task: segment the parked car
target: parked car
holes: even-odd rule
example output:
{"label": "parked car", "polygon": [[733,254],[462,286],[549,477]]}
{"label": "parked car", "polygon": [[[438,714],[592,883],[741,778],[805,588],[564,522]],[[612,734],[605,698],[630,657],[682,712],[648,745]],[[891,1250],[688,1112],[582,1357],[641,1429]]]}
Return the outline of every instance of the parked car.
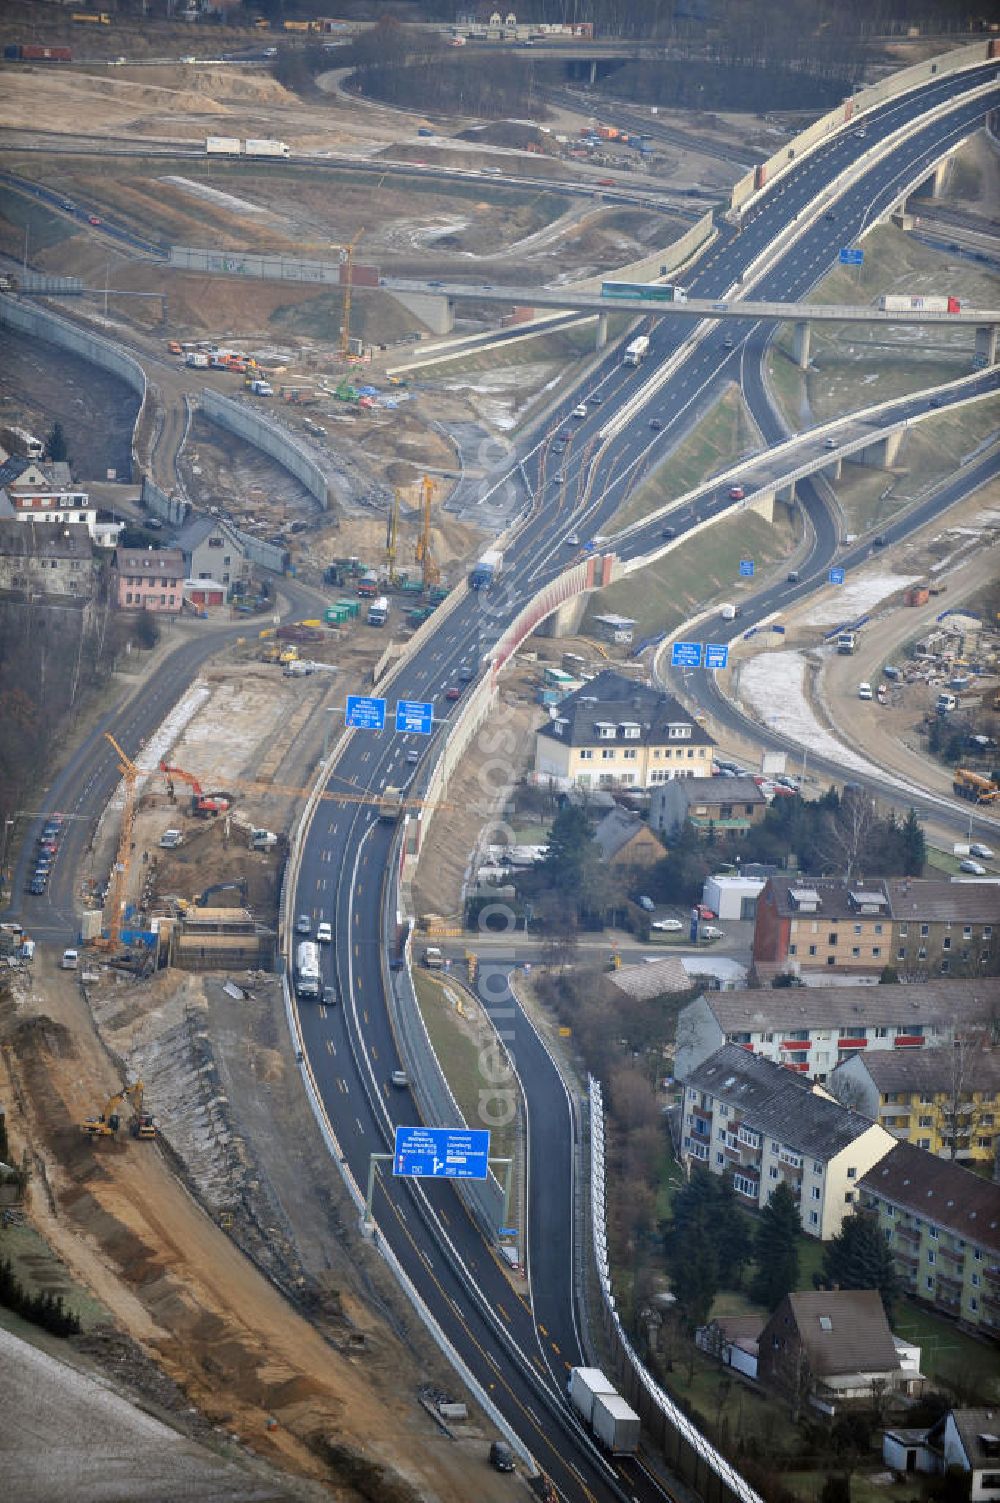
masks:
{"label": "parked car", "polygon": [[994,855],[993,849],[987,845],[979,842],[970,845],[970,855],[977,858],[992,859]]}
{"label": "parked car", "polygon": [[716,913],[708,905],[702,904],[697,904],[696,907],[699,920],[710,920],[717,917]]}
{"label": "parked car", "polygon": [[514,1457],[509,1446],[503,1441],[494,1441],[491,1445],[489,1455],[489,1463],[495,1470],[505,1473],[512,1473],[515,1469]]}
{"label": "parked car", "polygon": [[323,921],[318,924],[316,932],[316,940],[320,943],[332,943],[332,925],[327,921]]}
{"label": "parked car", "polygon": [[684,927],[683,923],[676,919],[667,918],[653,921],[651,925],[651,929],[662,932],[674,933],[683,931]]}
{"label": "parked car", "polygon": [[300,914],[297,919],[295,926],[295,932],[300,935],[309,936],[312,930],[312,922],[308,915]]}
{"label": "parked car", "polygon": [[636,900],[639,907],[646,912],[651,912],[655,911],[655,903],[651,898],[645,895],[640,895]]}
{"label": "parked car", "polygon": [[961,872],[978,876],[982,876],[986,874],[986,868],[977,860],[970,858],[965,858],[959,864],[959,869]]}
{"label": "parked car", "polygon": [[724,932],[720,929],[710,924],[706,924],[701,927],[700,933],[702,938],[707,940],[714,941],[724,937]]}

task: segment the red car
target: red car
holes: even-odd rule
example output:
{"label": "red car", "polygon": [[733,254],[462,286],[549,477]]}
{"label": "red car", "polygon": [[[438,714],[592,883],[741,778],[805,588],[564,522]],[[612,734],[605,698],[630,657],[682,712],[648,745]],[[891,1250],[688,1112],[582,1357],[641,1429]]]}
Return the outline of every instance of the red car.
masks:
{"label": "red car", "polygon": [[453,685],[446,690],[446,699],[449,701],[456,701],[460,699],[462,692],[461,686]]}
{"label": "red car", "polygon": [[715,919],[717,915],[711,908],[704,904],[695,905],[699,919],[707,921]]}
{"label": "red car", "polygon": [[742,500],[745,496],[745,488],[741,485],[737,484],[730,487],[728,494],[730,500]]}
{"label": "red car", "polygon": [[88,218],[88,223],[92,226],[100,226],[102,222],[98,216],[91,214]]}

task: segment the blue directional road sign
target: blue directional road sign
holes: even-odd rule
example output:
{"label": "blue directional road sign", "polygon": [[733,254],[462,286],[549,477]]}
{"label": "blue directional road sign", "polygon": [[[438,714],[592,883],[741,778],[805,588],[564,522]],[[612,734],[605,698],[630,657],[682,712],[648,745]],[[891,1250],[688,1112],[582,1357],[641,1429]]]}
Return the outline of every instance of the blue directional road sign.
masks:
{"label": "blue directional road sign", "polygon": [[829,569],[828,578],[828,582],[833,585],[843,585],[845,578],[845,570],[841,567],[833,567]]}
{"label": "blue directional road sign", "polygon": [[672,646],[671,666],[676,667],[700,667],[702,648],[700,643],[692,642],[675,642]]}
{"label": "blue directional road sign", "polygon": [[864,253],[862,248],[856,248],[846,247],[840,249],[839,256],[840,263],[844,265],[861,266],[864,260]]}
{"label": "blue directional road sign", "polygon": [[751,559],[741,559],[739,566],[739,573],[741,577],[753,578],[754,574],[754,561]]}
{"label": "blue directional road sign", "polygon": [[705,644],[705,669],[725,669],[728,664],[728,644],[712,644]]}
{"label": "blue directional road sign", "polygon": [[433,702],[422,702],[402,700],[396,702],[395,719],[395,728],[397,732],[431,735],[433,728]]}
{"label": "blue directional road sign", "polygon": [[384,730],[386,717],[386,700],[382,698],[353,695],[347,695],[345,721],[346,727],[370,730]]}
{"label": "blue directional road sign", "polygon": [[486,1130],[427,1128],[420,1126],[401,1126],[396,1128],[393,1167],[394,1176],[465,1179],[487,1179],[490,1133]]}

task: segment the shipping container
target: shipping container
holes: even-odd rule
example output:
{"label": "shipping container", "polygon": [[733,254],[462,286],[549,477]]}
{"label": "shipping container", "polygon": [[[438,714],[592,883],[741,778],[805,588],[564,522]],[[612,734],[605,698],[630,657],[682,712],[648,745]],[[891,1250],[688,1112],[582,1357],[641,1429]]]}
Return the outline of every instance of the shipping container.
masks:
{"label": "shipping container", "polygon": [[241,152],[241,139],[219,136],[211,136],[206,139],[205,148],[207,154],[217,154],[233,156],[239,156]]}

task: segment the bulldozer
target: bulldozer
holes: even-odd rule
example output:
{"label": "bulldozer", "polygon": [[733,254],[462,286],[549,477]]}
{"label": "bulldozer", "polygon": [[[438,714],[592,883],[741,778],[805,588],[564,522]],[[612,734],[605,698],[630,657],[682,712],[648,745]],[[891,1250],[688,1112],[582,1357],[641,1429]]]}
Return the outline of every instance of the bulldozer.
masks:
{"label": "bulldozer", "polygon": [[144,1084],[140,1080],[112,1095],[99,1115],[84,1121],[80,1128],[93,1141],[104,1139],[116,1140],[121,1126],[121,1107],[127,1099],[132,1106],[131,1135],[135,1138],[148,1141],[156,1138],[157,1131],[154,1117],[144,1109]]}

